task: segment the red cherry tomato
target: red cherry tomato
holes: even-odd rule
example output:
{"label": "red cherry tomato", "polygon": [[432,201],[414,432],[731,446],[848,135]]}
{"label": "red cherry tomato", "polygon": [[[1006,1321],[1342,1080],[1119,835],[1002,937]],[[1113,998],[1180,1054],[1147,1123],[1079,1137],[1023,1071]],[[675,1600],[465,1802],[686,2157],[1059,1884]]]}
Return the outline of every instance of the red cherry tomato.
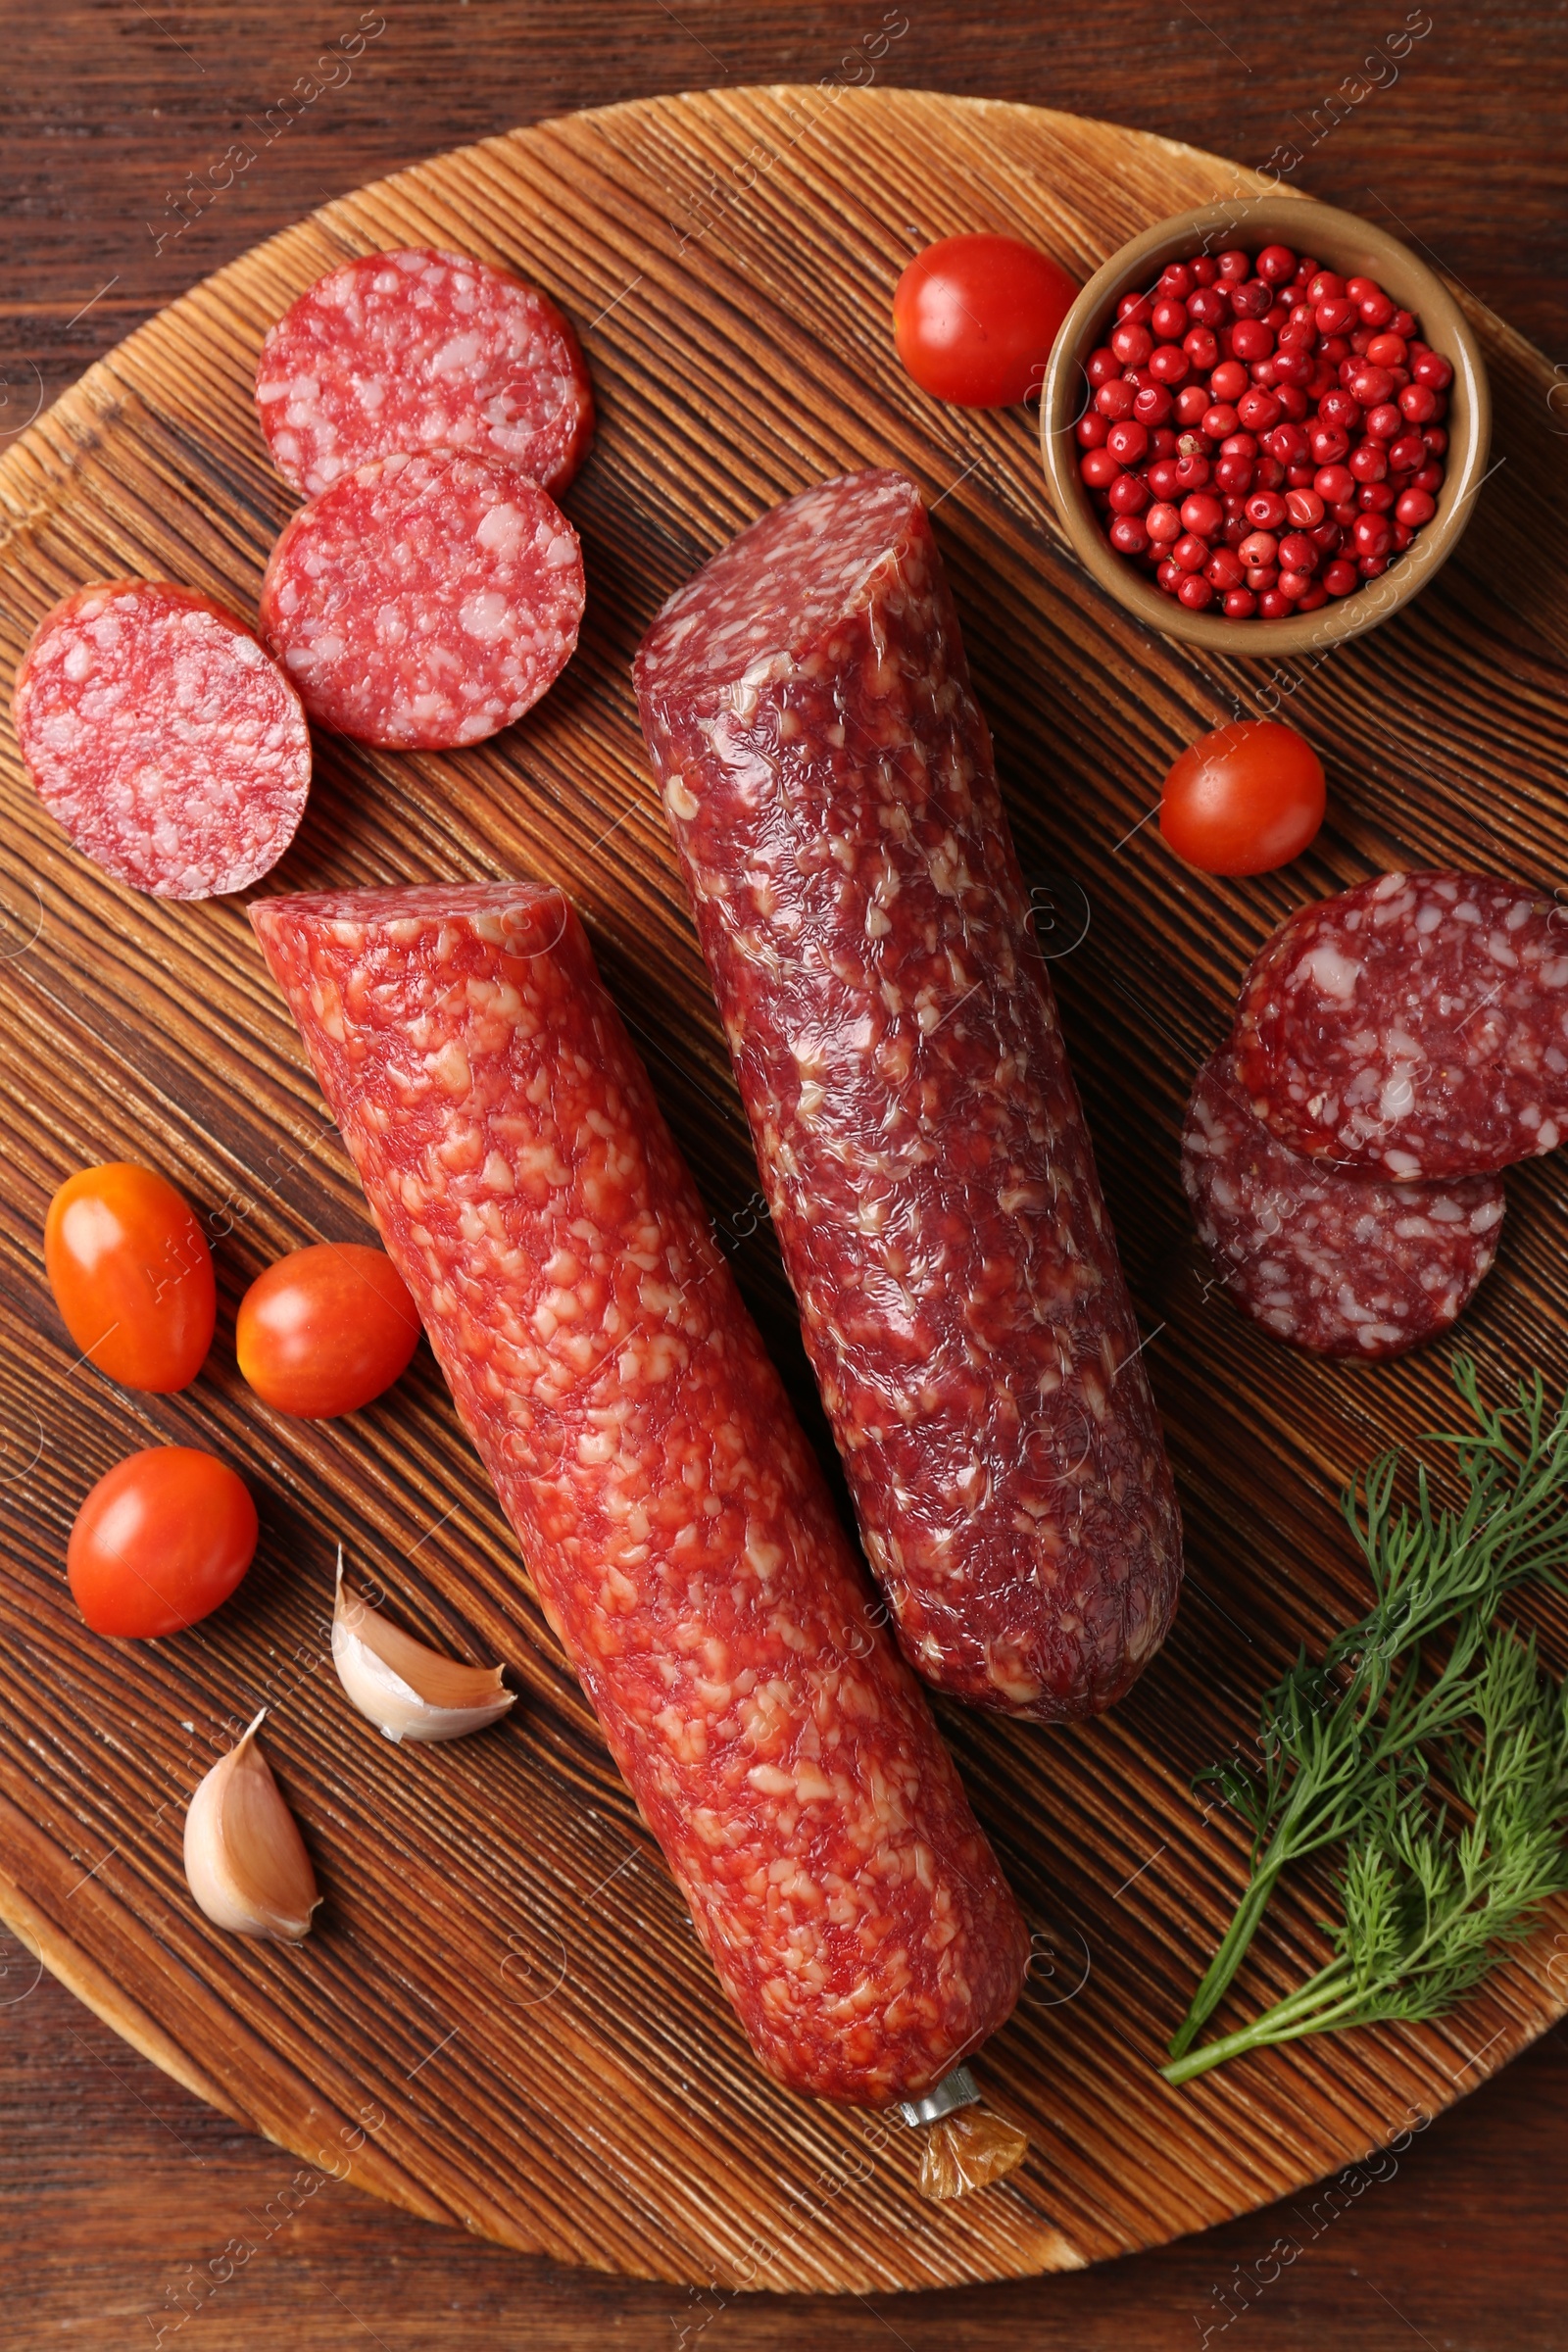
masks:
{"label": "red cherry tomato", "polygon": [[204,1618],[230,1596],[251,1564],[259,1536],[255,1503],[239,1475],[214,1455],[190,1448],[167,1445],[131,1454],[99,1480],[82,1502],[70,1538],[66,1562],[71,1590],[84,1619],[95,1632],[122,1638],[152,1639],[181,1630]]}
{"label": "red cherry tomato", "polygon": [[1325,814],[1325,779],[1319,757],[1299,733],[1275,720],[1246,720],[1224,724],[1197,741],[1174,763],[1165,781],[1158,821],[1167,844],[1184,862],[1213,874],[1240,876],[1270,871],[1297,858],[1316,836]]}
{"label": "red cherry tomato", "polygon": [[948,237],[923,250],[903,271],[893,297],[894,335],[899,358],[916,382],[933,397],[960,405],[990,407],[1017,404],[1040,395],[1049,355],[1062,321],[1080,290],[1074,280],[1042,251],[1001,234],[975,233]]}
{"label": "red cherry tomato", "polygon": [[209,1244],[187,1202],[163,1177],[134,1163],[116,1162],[85,1169],[65,1181],[49,1202],[44,1235],[45,1270],[58,1306],[74,1343],[97,1368],[122,1385],[155,1393],[176,1392],[197,1378],[212,1343],[217,1303]]}
{"label": "red cherry tomato", "polygon": [[412,1298],[385,1254],[372,1247],[328,1243],[295,1251],[267,1270],[246,1292],[236,1321],[236,1348],[240,1371],[259,1396],[281,1411],[308,1418],[328,1418],[356,1411],[385,1391],[404,1371],[417,1344],[421,1327]]}

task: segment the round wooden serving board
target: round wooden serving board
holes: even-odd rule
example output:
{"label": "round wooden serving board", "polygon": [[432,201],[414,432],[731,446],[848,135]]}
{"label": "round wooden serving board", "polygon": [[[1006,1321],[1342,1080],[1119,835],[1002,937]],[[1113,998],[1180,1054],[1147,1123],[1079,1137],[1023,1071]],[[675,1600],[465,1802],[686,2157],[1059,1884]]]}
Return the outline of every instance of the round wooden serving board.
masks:
{"label": "round wooden serving board", "polygon": [[[829,84],[646,101],[551,122],[444,157],[334,204],[197,288],[96,368],[0,460],[5,674],[48,604],[95,575],[172,575],[252,609],[269,546],[293,504],[261,445],[249,393],[263,330],[309,281],[349,254],[430,241],[511,266],[559,296],[583,333],[601,405],[599,446],[565,501],[586,544],[591,609],[576,662],[522,726],[466,754],[396,757],[323,738],[306,824],[269,890],[528,874],[570,890],[800,1407],[825,1446],[709,991],[635,720],[627,665],[641,631],[670,589],[771,503],[846,467],[903,465],[931,501],[1027,873],[1055,895],[1054,974],[1177,1470],[1188,1528],[1188,1585],[1175,1632],[1129,1700],[1104,1721],[1057,1732],[944,1712],[973,1796],[1037,1933],[1039,1964],[1014,2020],[977,2061],[986,2094],[1028,2127],[1034,2155],[1005,2186],[941,2209],[916,2196],[917,2137],[791,2099],[760,2075],[520,1573],[512,1542],[426,1353],[389,1398],[347,1421],[310,1425],[270,1414],[233,1369],[234,1301],[270,1258],[318,1238],[368,1237],[360,1194],[237,903],[171,906],[120,890],[67,849],[3,740],[4,1377],[0,1597],[0,1913],[103,2018],[202,2095],[300,2153],[300,2195],[325,2170],[428,2216],[567,2260],[693,2282],[696,2329],[740,2286],[885,2291],[1073,2267],[1201,2228],[1313,2180],[1460,2095],[1563,2011],[1556,1918],[1466,2008],[1437,2027],[1307,2042],[1169,2092],[1154,2070],[1243,1877],[1235,1832],[1189,1795],[1189,1776],[1244,1740],[1287,1656],[1364,1605],[1335,1494],[1370,1453],[1453,1418],[1443,1350],[1395,1367],[1333,1367],[1272,1345],[1206,1287],[1176,1175],[1179,1113],[1252,949],[1292,905],[1400,861],[1475,864],[1548,882],[1564,869],[1563,698],[1563,417],[1546,363],[1477,304],[1498,408],[1493,473],[1457,558],[1397,620],[1320,662],[1274,667],[1259,626],[1211,665],[1141,631],[1072,565],[1045,495],[1031,416],[939,407],[896,366],[889,292],[908,254],[935,235],[987,225],[1037,240],[1080,277],[1159,215],[1263,183],[1229,164],[1147,135],[1027,108]],[[44,1204],[67,1171],[122,1155],[168,1170],[210,1222],[224,1306],[209,1371],[178,1398],[127,1395],[74,1359],[40,1272]],[[182,1638],[122,1646],[83,1630],[62,1577],[66,1533],[87,1485],[129,1448],[163,1440],[212,1446],[244,1468],[262,1504],[263,1550],[237,1600]],[[1279,709],[1307,728],[1331,775],[1330,827],[1290,872],[1233,885],[1180,870],[1146,818],[1176,751],[1222,716]],[[267,1750],[308,1833],[327,1900],[308,1943],[286,1951],[220,1936],[195,1912],[180,1871],[181,1818],[194,1784],[262,1703]],[[348,1708],[325,1646],[337,1541],[415,1631],[511,1668],[524,1695],[506,1727],[455,1747],[396,1750]],[[1466,1328],[1491,1384],[1568,1368],[1560,1160],[1517,1171],[1502,1257]],[[1302,1886],[1276,1906],[1226,2016],[1249,2014],[1312,1964],[1322,1889]],[[1568,1660],[1568,1621],[1545,1621],[1554,1663]]]}

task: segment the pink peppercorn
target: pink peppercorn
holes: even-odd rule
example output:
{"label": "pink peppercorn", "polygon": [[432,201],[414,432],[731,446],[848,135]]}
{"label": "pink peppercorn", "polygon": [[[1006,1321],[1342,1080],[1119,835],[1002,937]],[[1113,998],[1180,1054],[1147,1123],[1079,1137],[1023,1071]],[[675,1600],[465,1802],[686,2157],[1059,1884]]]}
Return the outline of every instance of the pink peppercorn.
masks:
{"label": "pink peppercorn", "polygon": [[1358,364],[1347,363],[1350,370],[1347,388],[1363,409],[1369,409],[1389,400],[1395,389],[1392,377],[1387,369],[1368,365],[1364,361]]}
{"label": "pink peppercorn", "polygon": [[1419,322],[1369,277],[1345,278],[1283,246],[1266,246],[1253,261],[1240,248],[1168,265],[1154,288],[1121,296],[1109,337],[1086,362],[1092,405],[1075,423],[1081,478],[1110,544],[1195,612],[1215,602],[1229,620],[1309,612],[1380,575],[1435,514],[1448,439],[1443,423],[1453,368],[1419,337]]}
{"label": "pink peppercorn", "polygon": [[1318,302],[1315,307],[1314,318],[1320,333],[1326,336],[1346,335],[1358,321],[1358,314],[1354,305],[1344,298],[1328,298]]}
{"label": "pink peppercorn", "polygon": [[1218,499],[1205,492],[1195,492],[1184,500],[1181,510],[1181,518],[1187,531],[1202,538],[1211,539],[1218,533],[1224,520],[1223,510]]}
{"label": "pink peppercorn", "polygon": [[1314,371],[1309,355],[1297,346],[1283,342],[1271,361],[1275,390],[1302,390],[1310,381]]}
{"label": "pink peppercorn", "polygon": [[1242,394],[1237,403],[1239,421],[1250,432],[1262,434],[1277,422],[1282,414],[1279,402],[1272,393],[1260,387],[1255,387]]}

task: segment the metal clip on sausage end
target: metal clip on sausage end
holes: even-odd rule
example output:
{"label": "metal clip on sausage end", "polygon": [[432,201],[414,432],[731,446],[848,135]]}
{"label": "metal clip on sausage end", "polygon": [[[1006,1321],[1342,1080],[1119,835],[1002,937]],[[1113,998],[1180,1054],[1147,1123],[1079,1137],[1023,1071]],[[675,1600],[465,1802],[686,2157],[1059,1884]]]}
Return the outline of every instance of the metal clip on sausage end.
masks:
{"label": "metal clip on sausage end", "polygon": [[946,2201],[968,2194],[1004,2177],[1020,2166],[1030,2147],[1026,2135],[1013,2125],[980,2107],[980,2093],[966,2066],[959,2066],[920,2099],[901,2102],[898,2111],[907,2127],[928,2130],[922,2156],[920,2194],[934,2201]]}

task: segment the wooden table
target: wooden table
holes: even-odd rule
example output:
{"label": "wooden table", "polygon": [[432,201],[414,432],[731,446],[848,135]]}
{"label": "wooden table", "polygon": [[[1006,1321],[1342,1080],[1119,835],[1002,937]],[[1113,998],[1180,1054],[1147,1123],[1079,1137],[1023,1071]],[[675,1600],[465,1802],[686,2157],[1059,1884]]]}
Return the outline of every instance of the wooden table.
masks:
{"label": "wooden table", "polygon": [[[1054,15],[1026,3],[755,9],[659,0],[467,0],[314,4],[58,0],[9,14],[0,183],[11,232],[0,275],[0,437],[19,428],[86,366],[179,290],[320,200],[425,154],[564,109],[698,84],[820,77],[882,22],[905,25],[881,69],[889,79],[1098,112],[1259,164],[1286,149],[1297,185],[1397,225],[1554,357],[1568,346],[1562,288],[1568,245],[1555,165],[1568,69],[1568,24],[1527,7],[1430,11],[1430,25],[1396,70],[1382,42],[1428,14],[1391,1],[1384,18],[1341,0],[1289,1],[1258,19],[1222,0],[1161,9],[1134,0]],[[804,2344],[1128,2346],[1439,2346],[1506,2352],[1560,2343],[1568,2311],[1568,2259],[1558,2214],[1568,2041],[1560,2032],[1417,2139],[1386,2179],[1270,2212],[1111,2270],[969,2293],[819,2306],[767,2297],[693,2304],[685,2292],[561,2271],[410,2222],[238,2132],[133,2056],[11,1945],[0,1946],[0,2181],[7,2251],[1,2342],[33,2345],[52,2332],[94,2348],[172,2341],[192,2297],[180,2283],[229,2250],[234,2273],[187,2323],[200,2352],[264,2352],[328,2331],[392,2347],[525,2345]],[[301,109],[284,103],[325,49],[359,24],[370,36],[351,73]],[[188,191],[239,140],[256,160],[202,207]],[[1301,2250],[1283,2265],[1271,2249],[1287,2230]]]}

